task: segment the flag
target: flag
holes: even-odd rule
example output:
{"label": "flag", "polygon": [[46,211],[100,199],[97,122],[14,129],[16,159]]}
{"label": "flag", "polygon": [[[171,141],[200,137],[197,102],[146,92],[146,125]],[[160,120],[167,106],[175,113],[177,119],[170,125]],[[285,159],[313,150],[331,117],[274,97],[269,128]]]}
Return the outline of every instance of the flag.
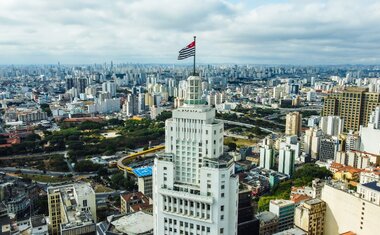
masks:
{"label": "flag", "polygon": [[178,60],[182,60],[192,56],[195,56],[195,40],[188,45],[180,50],[179,53]]}

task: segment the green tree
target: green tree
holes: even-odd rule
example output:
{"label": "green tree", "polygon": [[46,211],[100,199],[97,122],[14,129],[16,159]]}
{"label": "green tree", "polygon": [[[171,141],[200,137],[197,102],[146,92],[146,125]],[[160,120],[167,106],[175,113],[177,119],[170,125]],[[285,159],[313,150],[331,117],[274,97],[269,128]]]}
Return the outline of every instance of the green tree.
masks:
{"label": "green tree", "polygon": [[236,143],[232,142],[227,144],[229,145],[228,146],[231,151],[235,151],[237,147]]}

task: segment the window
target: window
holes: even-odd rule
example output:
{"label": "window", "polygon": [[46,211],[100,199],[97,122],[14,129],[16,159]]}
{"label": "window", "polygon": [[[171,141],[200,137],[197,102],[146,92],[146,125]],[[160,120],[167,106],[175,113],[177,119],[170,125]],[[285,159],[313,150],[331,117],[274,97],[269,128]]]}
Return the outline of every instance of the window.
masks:
{"label": "window", "polygon": [[220,234],[224,234],[224,228],[220,228]]}
{"label": "window", "polygon": [[83,200],[83,207],[87,207],[87,200]]}
{"label": "window", "polygon": [[224,212],[224,205],[223,205],[220,207],[222,212],[223,210]]}

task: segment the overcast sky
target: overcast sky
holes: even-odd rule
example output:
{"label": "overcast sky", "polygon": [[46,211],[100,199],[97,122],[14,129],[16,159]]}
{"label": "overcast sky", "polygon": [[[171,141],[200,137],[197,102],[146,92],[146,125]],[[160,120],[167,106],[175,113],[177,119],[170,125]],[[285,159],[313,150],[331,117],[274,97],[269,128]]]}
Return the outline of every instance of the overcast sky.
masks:
{"label": "overcast sky", "polygon": [[191,60],[178,62],[176,58],[180,49],[192,41],[192,36],[197,34],[197,61],[204,63],[244,63],[267,64],[380,64],[380,1],[370,0],[231,0],[220,1],[216,0],[0,0],[0,64],[63,63],[67,64],[84,63],[101,63],[107,61],[141,63],[190,63]]}

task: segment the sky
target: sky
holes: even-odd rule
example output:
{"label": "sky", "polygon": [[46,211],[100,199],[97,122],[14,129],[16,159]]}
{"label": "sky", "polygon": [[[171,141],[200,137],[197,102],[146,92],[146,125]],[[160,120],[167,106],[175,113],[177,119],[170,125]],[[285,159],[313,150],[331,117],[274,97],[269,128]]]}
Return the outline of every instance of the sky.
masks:
{"label": "sky", "polygon": [[192,41],[193,35],[197,35],[197,61],[201,63],[283,64],[298,64],[302,65],[325,64],[380,64],[380,1],[371,0],[214,0],[46,0],[0,0],[0,64],[54,64],[58,61],[62,64],[87,64],[108,62],[121,63],[191,63],[191,59],[177,62],[178,51]]}

